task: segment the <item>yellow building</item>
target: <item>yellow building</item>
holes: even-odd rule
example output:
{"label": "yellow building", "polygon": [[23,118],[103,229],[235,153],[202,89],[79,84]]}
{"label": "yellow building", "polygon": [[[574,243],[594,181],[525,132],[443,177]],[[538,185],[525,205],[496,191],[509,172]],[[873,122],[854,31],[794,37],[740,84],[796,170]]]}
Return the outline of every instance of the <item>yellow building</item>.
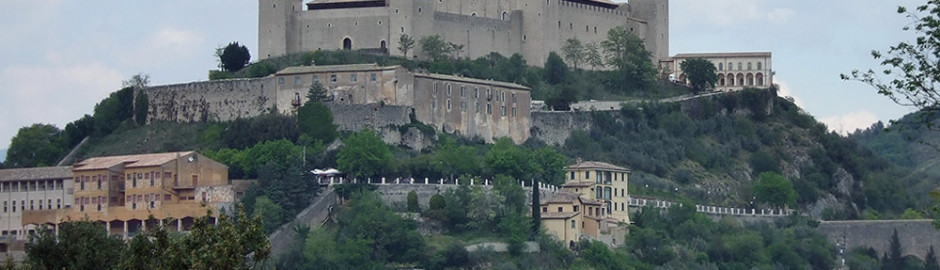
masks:
{"label": "yellow building", "polygon": [[630,223],[628,207],[628,179],[629,169],[602,162],[587,161],[578,163],[565,168],[566,174],[566,182],[563,186],[563,190],[569,190],[579,194],[585,197],[594,199],[602,202],[607,216],[623,223]]}
{"label": "yellow building", "polygon": [[540,204],[542,224],[549,234],[554,235],[560,241],[571,247],[583,237],[588,238],[598,239],[602,232],[607,232],[607,223],[605,217],[606,211],[604,211],[602,202],[590,199],[573,192],[567,191],[563,191],[556,194],[548,201]]}
{"label": "yellow building", "polygon": [[127,237],[156,224],[147,224],[148,217],[152,216],[159,220],[170,218],[177,219],[176,224],[165,224],[178,230],[187,230],[195,218],[203,216],[211,209],[215,215],[220,207],[230,206],[234,202],[235,192],[228,178],[228,167],[194,152],[164,153],[90,158],[77,163],[72,168],[73,183],[71,191],[74,202],[70,209],[33,210],[23,212],[22,224],[45,225],[54,226],[64,221],[86,219],[106,223],[109,232]]}

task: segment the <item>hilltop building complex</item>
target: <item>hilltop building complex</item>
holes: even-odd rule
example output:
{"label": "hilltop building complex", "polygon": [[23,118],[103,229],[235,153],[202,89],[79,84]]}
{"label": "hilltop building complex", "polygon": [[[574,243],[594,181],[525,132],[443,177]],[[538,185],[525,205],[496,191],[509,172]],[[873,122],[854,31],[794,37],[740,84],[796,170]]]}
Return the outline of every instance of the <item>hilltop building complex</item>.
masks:
{"label": "hilltop building complex", "polygon": [[305,3],[301,0],[259,0],[259,58],[264,59],[288,54],[318,50],[350,49],[374,51],[402,56],[398,48],[401,35],[408,35],[415,40],[435,35],[463,47],[460,57],[476,58],[495,52],[508,56],[519,52],[530,65],[542,65],[551,51],[560,52],[567,39],[576,38],[586,43],[606,41],[608,30],[620,26],[642,38],[654,62],[669,57],[669,0],[632,0],[627,3],[617,3],[607,0],[497,0],[477,1],[455,0],[316,0]]}
{"label": "hilltop building complex", "polygon": [[773,86],[772,54],[769,52],[740,52],[738,53],[710,53],[678,54],[672,57],[660,61],[660,69],[667,71],[671,78],[679,83],[688,84],[687,77],[681,69],[681,65],[685,60],[700,58],[710,61],[715,66],[718,79],[714,88],[717,91],[732,91],[741,90],[745,88],[767,88]]}
{"label": "hilltop building complex", "polygon": [[[0,200],[5,205],[0,214],[0,233],[5,241],[0,244],[0,251],[16,242],[21,243],[40,226],[49,226],[56,229],[61,222],[86,219],[99,222],[113,234],[128,237],[168,218],[176,219],[174,224],[162,224],[172,229],[183,231],[193,225],[194,219],[205,216],[210,209],[215,216],[222,208],[230,209],[235,200],[235,189],[228,178],[228,167],[194,152],[165,153],[100,157],[86,159],[70,167],[46,167],[0,170]],[[148,225],[148,220],[151,215],[157,220]]]}

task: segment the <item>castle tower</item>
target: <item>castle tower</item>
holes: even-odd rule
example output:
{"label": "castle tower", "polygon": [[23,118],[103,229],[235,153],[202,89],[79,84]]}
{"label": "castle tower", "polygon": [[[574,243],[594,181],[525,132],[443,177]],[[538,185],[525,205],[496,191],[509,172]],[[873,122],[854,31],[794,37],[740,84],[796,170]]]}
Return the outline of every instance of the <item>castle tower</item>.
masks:
{"label": "castle tower", "polygon": [[293,51],[288,47],[296,37],[293,22],[295,12],[303,10],[302,0],[259,0],[259,24],[258,55],[257,60],[281,56]]}
{"label": "castle tower", "polygon": [[631,0],[629,3],[632,10],[631,15],[636,18],[647,22],[648,28],[644,36],[640,36],[645,40],[645,47],[652,55],[654,62],[658,62],[658,60],[670,57],[669,50],[669,0]]}

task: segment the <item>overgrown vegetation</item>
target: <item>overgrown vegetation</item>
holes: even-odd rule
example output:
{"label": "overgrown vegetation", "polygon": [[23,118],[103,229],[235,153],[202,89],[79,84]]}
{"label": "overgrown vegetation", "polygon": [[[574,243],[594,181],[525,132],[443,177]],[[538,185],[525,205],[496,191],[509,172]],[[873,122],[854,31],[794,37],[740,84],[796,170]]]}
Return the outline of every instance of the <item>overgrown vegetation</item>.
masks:
{"label": "overgrown vegetation", "polygon": [[[263,265],[270,253],[270,243],[261,229],[261,221],[257,218],[251,219],[240,209],[236,216],[221,215],[216,223],[207,215],[197,219],[188,233],[173,232],[165,226],[156,225],[136,235],[127,243],[120,236],[109,235],[105,228],[96,222],[84,220],[67,222],[60,225],[57,233],[50,228],[40,229],[38,234],[31,235],[26,245],[26,257],[23,263],[26,269],[255,269]],[[160,224],[155,220],[148,220],[153,224]]]}

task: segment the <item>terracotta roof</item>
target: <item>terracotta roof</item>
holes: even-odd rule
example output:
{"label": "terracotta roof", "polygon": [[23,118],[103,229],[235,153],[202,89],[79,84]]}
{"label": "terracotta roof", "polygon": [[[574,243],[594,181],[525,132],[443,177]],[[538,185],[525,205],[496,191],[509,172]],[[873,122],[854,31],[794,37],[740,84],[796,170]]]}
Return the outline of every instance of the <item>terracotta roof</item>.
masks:
{"label": "terracotta roof", "polygon": [[186,156],[196,153],[191,151],[185,152],[176,152],[118,156],[95,157],[83,160],[74,165],[74,171],[94,170],[110,168],[124,163],[125,168],[145,167],[158,166],[171,161],[179,157]]}
{"label": "terracotta roof", "polygon": [[8,169],[0,170],[0,181],[9,181],[32,180],[42,180],[63,179],[72,178],[72,168],[69,166],[58,166],[56,167],[46,167],[26,168]]}
{"label": "terracotta roof", "polygon": [[769,52],[734,52],[730,53],[701,53],[679,54],[675,55],[673,58],[677,59],[700,58],[726,58],[749,57],[771,57],[773,53]]}
{"label": "terracotta roof", "polygon": [[464,77],[448,75],[428,73],[416,73],[415,76],[435,79],[442,80],[446,80],[458,82],[463,82],[495,86],[510,88],[529,91],[530,88],[520,85],[512,83],[490,80],[486,80]]}
{"label": "terracotta roof", "polygon": [[542,219],[566,219],[571,218],[577,215],[579,213],[575,212],[542,212],[540,215]]}
{"label": "terracotta roof", "polygon": [[542,203],[541,205],[546,205],[552,203],[570,203],[579,198],[580,194],[575,193],[566,191],[562,191],[553,195],[550,199]]}
{"label": "terracotta roof", "polygon": [[564,188],[571,187],[589,187],[595,184],[594,182],[586,181],[582,181],[578,182],[569,182],[565,183],[562,187]]}
{"label": "terracotta roof", "polygon": [[377,64],[371,63],[373,64],[361,64],[339,65],[309,66],[301,66],[289,67],[279,71],[274,75],[281,75],[304,74],[312,73],[333,72],[367,71],[389,70],[397,68],[400,66],[380,66]]}
{"label": "terracotta roof", "polygon": [[613,171],[629,172],[630,170],[626,168],[617,166],[608,163],[602,162],[590,161],[586,161],[580,163],[569,166],[564,169],[567,171],[573,170],[596,169],[601,169]]}
{"label": "terracotta roof", "polygon": [[601,205],[603,205],[603,202],[596,200],[587,198],[582,196],[582,197],[578,198],[581,200],[582,204]]}

